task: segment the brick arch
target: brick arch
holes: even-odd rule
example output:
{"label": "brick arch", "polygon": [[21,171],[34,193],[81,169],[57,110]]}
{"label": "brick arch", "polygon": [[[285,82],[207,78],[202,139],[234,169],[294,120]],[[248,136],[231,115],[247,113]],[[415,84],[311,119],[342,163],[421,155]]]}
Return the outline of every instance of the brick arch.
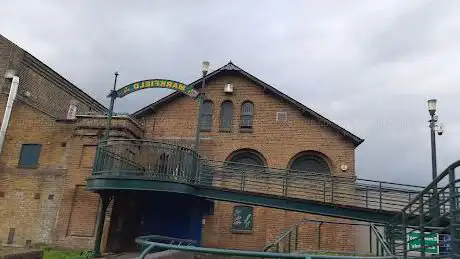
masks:
{"label": "brick arch", "polygon": [[226,161],[231,161],[239,156],[242,156],[246,154],[253,156],[262,163],[262,166],[267,166],[267,161],[264,155],[260,152],[254,149],[247,148],[243,148],[234,151],[229,154],[225,160]]}
{"label": "brick arch", "polygon": [[307,151],[302,151],[293,156],[289,161],[286,168],[289,169],[291,168],[294,162],[295,161],[299,158],[305,156],[312,156],[317,158],[320,159],[325,162],[329,169],[329,173],[332,174],[333,174],[334,164],[333,164],[331,159],[328,156],[321,152],[312,150],[305,150]]}

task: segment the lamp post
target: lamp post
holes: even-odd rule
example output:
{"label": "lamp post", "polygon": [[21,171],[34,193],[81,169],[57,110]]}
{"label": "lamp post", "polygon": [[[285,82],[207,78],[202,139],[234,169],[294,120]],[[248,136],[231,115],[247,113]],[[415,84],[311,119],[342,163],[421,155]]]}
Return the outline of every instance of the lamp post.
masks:
{"label": "lamp post", "polygon": [[[437,168],[436,147],[436,130],[438,133],[438,135],[442,135],[443,131],[441,126],[437,129],[438,116],[434,114],[436,113],[436,109],[437,99],[429,99],[428,102],[428,110],[431,117],[429,121],[430,132],[431,138],[431,149],[432,171],[432,180],[434,181],[437,176]],[[433,195],[434,199],[432,199],[432,205],[431,210],[433,218],[440,217],[440,212],[438,195],[437,184],[434,184],[433,189]],[[438,224],[438,220],[434,220],[434,225],[437,226]]]}
{"label": "lamp post", "polygon": [[431,149],[432,169],[432,179],[434,180],[437,176],[437,170],[436,149],[436,143],[435,136],[436,128],[437,116],[435,115],[436,111],[436,107],[437,101],[436,99],[431,99],[429,100],[428,101],[428,110],[431,117],[429,121],[430,132],[431,136]]}
{"label": "lamp post", "polygon": [[206,76],[208,72],[210,64],[208,61],[203,61],[202,64],[202,79],[201,92],[198,96],[199,104],[197,115],[196,133],[195,144],[195,150],[198,154],[199,153],[200,141],[201,121],[201,116],[202,106],[204,101],[205,95],[205,82]]}

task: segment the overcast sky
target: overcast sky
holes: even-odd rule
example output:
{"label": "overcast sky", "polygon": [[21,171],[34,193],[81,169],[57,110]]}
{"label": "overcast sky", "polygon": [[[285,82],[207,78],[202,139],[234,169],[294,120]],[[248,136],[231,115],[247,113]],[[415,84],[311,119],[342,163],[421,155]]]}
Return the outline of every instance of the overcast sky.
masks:
{"label": "overcast sky", "polygon": [[[108,106],[108,101],[105,97],[111,87],[114,71],[120,71],[119,86],[141,79],[152,78],[169,78],[188,83],[200,76],[200,62],[205,59],[210,61],[214,70],[231,60],[245,70],[365,139],[357,149],[356,161],[358,177],[425,185],[431,179],[430,139],[426,101],[430,98],[437,98],[439,119],[445,124],[446,133],[438,139],[438,162],[440,171],[460,156],[460,1],[403,1],[399,0],[359,1],[304,1],[184,1],[91,1],[0,0],[2,8],[0,19],[0,33],[31,53],[101,102]],[[133,112],[167,94],[168,89],[140,91],[117,102],[117,112]]]}

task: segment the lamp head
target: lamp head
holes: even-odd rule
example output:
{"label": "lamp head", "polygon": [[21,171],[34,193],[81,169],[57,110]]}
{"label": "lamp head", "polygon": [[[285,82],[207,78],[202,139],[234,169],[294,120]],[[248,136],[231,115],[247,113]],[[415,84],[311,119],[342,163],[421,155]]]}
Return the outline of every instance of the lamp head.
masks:
{"label": "lamp head", "polygon": [[437,100],[435,99],[431,99],[429,100],[428,101],[428,110],[431,116],[433,116],[435,114],[436,110]]}
{"label": "lamp head", "polygon": [[209,61],[203,61],[202,64],[202,70],[203,74],[207,74],[209,69],[210,63]]}

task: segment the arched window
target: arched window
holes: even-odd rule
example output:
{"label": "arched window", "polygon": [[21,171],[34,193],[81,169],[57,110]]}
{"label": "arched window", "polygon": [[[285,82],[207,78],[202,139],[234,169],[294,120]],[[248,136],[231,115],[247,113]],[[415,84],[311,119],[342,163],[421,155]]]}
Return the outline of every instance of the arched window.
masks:
{"label": "arched window", "polygon": [[203,105],[201,109],[200,122],[200,129],[203,131],[210,131],[212,127],[212,121],[213,105],[212,101],[208,100],[207,100],[203,102]]}
{"label": "arched window", "polygon": [[253,165],[257,167],[261,166],[265,166],[265,159],[256,151],[248,149],[242,149],[244,150],[240,150],[233,153],[228,161],[236,164],[232,164],[239,168],[252,168],[251,165]]}
{"label": "arched window", "polygon": [[224,101],[221,106],[221,113],[220,128],[223,130],[229,130],[231,129],[233,114],[233,103],[230,101]]}
{"label": "arched window", "polygon": [[253,124],[253,121],[254,107],[253,103],[247,101],[243,103],[241,109],[241,128],[252,128]]}
{"label": "arched window", "polygon": [[243,191],[262,191],[259,182],[267,176],[265,167],[266,163],[265,160],[261,154],[254,150],[245,149],[234,152],[230,158],[226,168],[227,172],[233,172],[230,174],[225,175],[228,179],[226,181],[231,184],[230,188],[237,188]]}
{"label": "arched window", "polygon": [[244,152],[232,157],[233,158],[229,161],[242,164],[252,165],[263,166],[264,164],[262,160],[255,154],[251,152]]}
{"label": "arched window", "polygon": [[298,157],[292,162],[290,168],[291,170],[302,171],[313,173],[326,174],[330,174],[331,172],[329,167],[326,161],[322,158],[318,156],[311,154],[306,154]]}

